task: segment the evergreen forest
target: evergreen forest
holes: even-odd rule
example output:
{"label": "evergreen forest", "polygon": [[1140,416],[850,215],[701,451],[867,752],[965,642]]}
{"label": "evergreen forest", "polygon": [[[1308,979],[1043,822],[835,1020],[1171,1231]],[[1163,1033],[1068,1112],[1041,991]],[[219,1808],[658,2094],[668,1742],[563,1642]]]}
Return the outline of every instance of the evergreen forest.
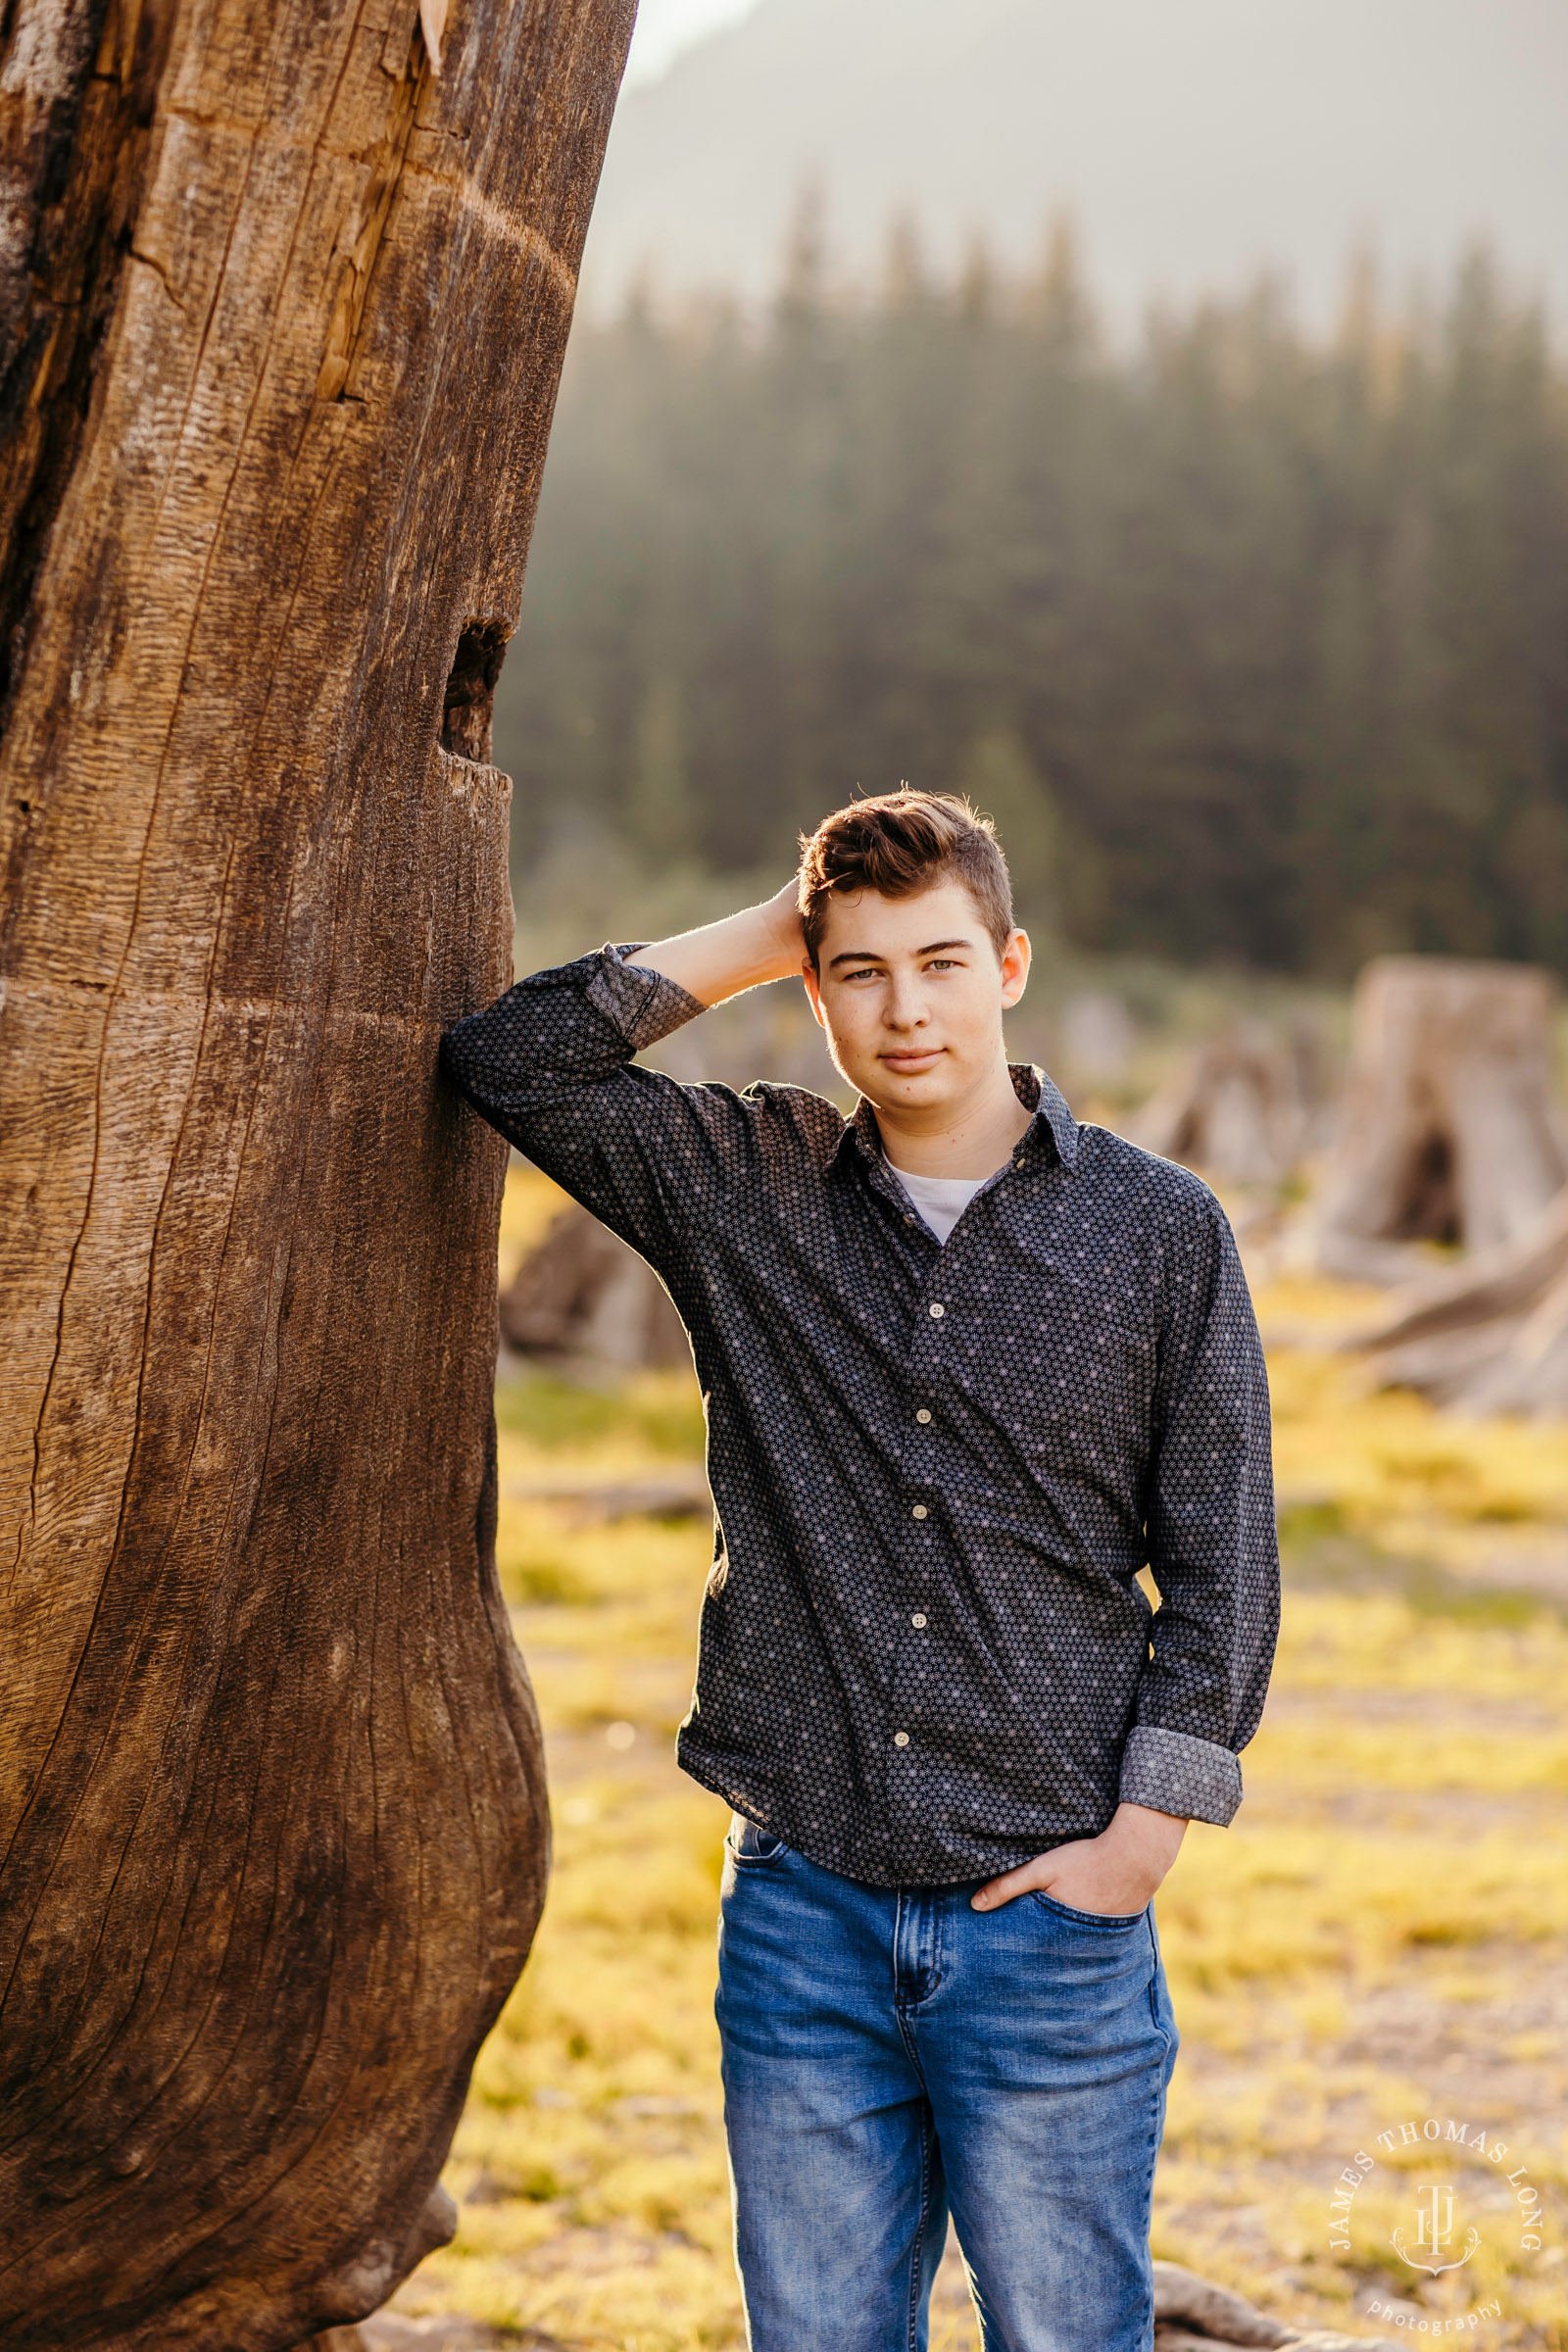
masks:
{"label": "evergreen forest", "polygon": [[998,819],[1024,916],[1088,949],[1337,978],[1385,949],[1544,959],[1568,970],[1568,372],[1540,317],[1482,250],[1462,260],[1443,294],[1391,309],[1360,267],[1332,338],[1304,335],[1276,286],[1150,322],[1136,350],[1104,341],[1064,233],[1032,282],[1004,282],[978,250],[958,283],[932,282],[909,236],[895,236],[883,286],[857,300],[832,285],[808,220],[764,321],[716,304],[675,317],[639,298],[614,321],[576,327],[557,420],[522,613],[498,692],[496,757],[516,780],[515,860],[520,888],[569,842],[575,859],[615,844],[645,872],[754,876],[787,871],[797,831],[858,789],[959,788]]}

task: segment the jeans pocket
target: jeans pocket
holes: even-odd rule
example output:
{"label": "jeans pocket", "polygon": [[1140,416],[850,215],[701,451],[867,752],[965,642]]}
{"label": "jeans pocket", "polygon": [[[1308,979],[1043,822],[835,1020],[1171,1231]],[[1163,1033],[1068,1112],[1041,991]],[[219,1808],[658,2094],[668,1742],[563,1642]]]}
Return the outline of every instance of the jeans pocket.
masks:
{"label": "jeans pocket", "polygon": [[1053,1917],[1067,1925],[1101,1933],[1125,1933],[1144,1924],[1148,1916],[1147,1909],[1132,1915],[1111,1915],[1086,1912],[1067,1905],[1046,1892],[1031,1889],[1031,1899]]}
{"label": "jeans pocket", "polygon": [[737,1812],[732,1814],[731,1827],[725,1842],[730,1854],[737,1864],[748,1866],[765,1865],[775,1861],[790,1851],[782,1839],[772,1833],[758,1826]]}

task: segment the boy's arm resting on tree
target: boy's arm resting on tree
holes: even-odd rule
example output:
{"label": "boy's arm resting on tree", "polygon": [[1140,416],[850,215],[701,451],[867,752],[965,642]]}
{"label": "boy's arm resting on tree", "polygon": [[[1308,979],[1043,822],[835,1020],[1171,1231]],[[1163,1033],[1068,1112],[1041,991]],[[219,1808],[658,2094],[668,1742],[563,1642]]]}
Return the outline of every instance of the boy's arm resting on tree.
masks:
{"label": "boy's arm resting on tree", "polygon": [[1217,1204],[1211,1204],[1189,1248],[1172,1252],[1156,1399],[1156,1439],[1147,1517],[1150,1562],[1160,1595],[1122,1766],[1120,1795],[1124,1802],[1225,1827],[1242,1801],[1239,1752],[1251,1738],[1261,1717],[1278,1631],[1279,1580],[1267,1377],[1250,1296],[1230,1229]]}
{"label": "boy's arm resting on tree", "polygon": [[754,1107],[726,1087],[686,1086],[634,1063],[635,1056],[725,996],[800,967],[799,926],[787,960],[781,921],[768,910],[782,904],[780,900],[652,948],[611,947],[522,979],[492,1005],[457,1023],[441,1040],[442,1069],[480,1115],[621,1237],[659,1263],[684,1204],[712,1200],[750,1160],[756,1147]]}

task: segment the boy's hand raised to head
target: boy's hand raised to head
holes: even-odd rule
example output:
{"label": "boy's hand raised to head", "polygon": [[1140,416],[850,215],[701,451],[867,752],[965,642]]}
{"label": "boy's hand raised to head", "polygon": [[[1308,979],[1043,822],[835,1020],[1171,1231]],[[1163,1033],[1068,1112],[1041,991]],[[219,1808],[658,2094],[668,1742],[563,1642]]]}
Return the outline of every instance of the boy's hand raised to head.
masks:
{"label": "boy's hand raised to head", "polygon": [[656,943],[640,951],[633,959],[637,967],[654,970],[672,980],[707,1006],[753,987],[800,973],[806,950],[794,876],[772,898],[712,923]]}
{"label": "boy's hand raised to head", "polygon": [[973,1909],[998,1909],[1027,1891],[1041,1891],[1076,1910],[1128,1917],[1145,1909],[1176,1858],[1187,1821],[1140,1805],[1122,1802],[1107,1829],[1096,1838],[1070,1841],[990,1882],[971,1898]]}

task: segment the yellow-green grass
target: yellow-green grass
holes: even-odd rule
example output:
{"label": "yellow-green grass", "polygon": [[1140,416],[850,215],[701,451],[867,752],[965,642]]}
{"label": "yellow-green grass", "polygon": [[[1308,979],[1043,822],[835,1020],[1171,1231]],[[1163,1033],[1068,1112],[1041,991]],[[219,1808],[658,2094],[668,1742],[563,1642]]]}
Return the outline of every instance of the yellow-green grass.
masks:
{"label": "yellow-green grass", "polygon": [[1256,1300],[1266,1341],[1274,1330],[1319,1346],[1270,1346],[1277,1486],[1287,1510],[1331,1512],[1345,1526],[1396,1552],[1474,1564],[1478,1530],[1494,1553],[1517,1529],[1538,1543],[1545,1530],[1562,1545],[1568,1526],[1568,1433],[1560,1423],[1462,1419],[1438,1413],[1410,1392],[1372,1394],[1355,1358],[1335,1350],[1336,1339],[1365,1325],[1382,1302],[1379,1295],[1299,1276],[1271,1285]]}
{"label": "yellow-green grass", "polygon": [[[1471,1556],[1440,1542],[1457,1526],[1526,1534],[1542,1552],[1568,1545],[1568,1448],[1561,1430],[1446,1422],[1410,1397],[1367,1396],[1352,1363],[1310,1345],[1271,1350],[1288,1539],[1287,1597],[1271,1706],[1244,1763],[1249,1799],[1229,1832],[1194,1828],[1159,1902],[1162,1939],[1183,2037],[1156,2186],[1154,2249],[1239,2286],[1275,2311],[1360,2333],[1396,2331],[1367,2313],[1376,2298],[1431,2320],[1495,2295],[1504,2316],[1475,2332],[1490,2346],[1568,2349],[1568,2063],[1563,2033],[1568,1979],[1567,1623],[1539,1597],[1486,1582],[1481,1607],[1466,1606]],[[671,1738],[686,1702],[710,1535],[697,1522],[584,1525],[526,1492],[549,1477],[631,1477],[700,1444],[700,1411],[684,1376],[645,1376],[612,1396],[514,1374],[501,1390],[501,1569],[549,1733],[558,1853],[550,1901],[530,1967],[481,2054],[447,2178],[463,2208],[459,2234],[398,2295],[408,2311],[457,2310],[577,2344],[655,2352],[739,2345],[711,2000],[723,1808],[674,1771]],[[1460,2165],[1459,2201],[1483,2238],[1463,2272],[1424,2281],[1390,2244],[1432,2164],[1428,2148],[1380,2147],[1375,2135],[1429,2117],[1486,2128],[1544,2200],[1544,2248],[1520,2248],[1513,2188],[1484,2156]],[[1267,1321],[1348,1319],[1361,1302],[1322,1284],[1262,1300]],[[951,2260],[938,2291],[934,2352],[971,2352],[977,2338]],[[1351,2202],[1348,2252],[1331,2246],[1334,2183],[1361,2148],[1380,2158]],[[1438,1558],[1451,1573],[1436,1586],[1411,1583],[1410,1563]],[[552,1203],[531,1178],[536,1225]]]}

